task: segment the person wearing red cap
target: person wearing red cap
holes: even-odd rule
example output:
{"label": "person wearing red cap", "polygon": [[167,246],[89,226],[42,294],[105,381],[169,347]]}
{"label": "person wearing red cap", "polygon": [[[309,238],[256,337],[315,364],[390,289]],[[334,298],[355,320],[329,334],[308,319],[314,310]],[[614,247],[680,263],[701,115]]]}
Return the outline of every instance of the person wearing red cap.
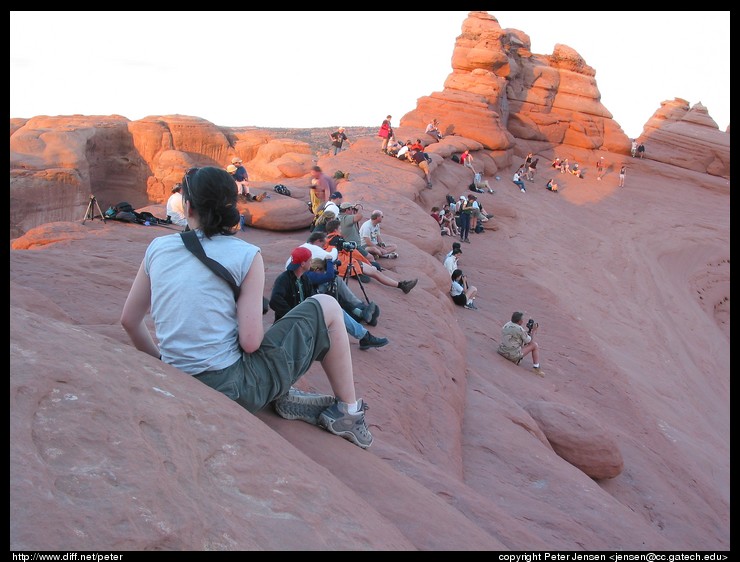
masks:
{"label": "person wearing red cap", "polygon": [[[236,289],[199,260],[185,245],[180,233],[155,238],[149,245],[121,312],[120,322],[136,348],[196,378],[206,385],[224,394],[251,412],[256,412],[273,403],[278,415],[319,425],[363,448],[369,447],[374,440],[365,422],[365,402],[356,395],[349,341],[340,304],[330,295],[312,295],[265,331],[262,320],[265,271],[260,248],[233,235],[239,219],[233,178],[224,168],[209,166],[188,170],[182,181],[183,206],[188,223],[207,257],[221,265],[234,279]],[[293,388],[294,383],[310,369],[314,361],[320,361],[334,395],[307,393]],[[157,340],[152,337],[145,318],[150,312]]]}
{"label": "person wearing red cap", "polygon": [[[276,322],[296,306],[312,295],[317,294],[316,285],[328,279],[328,276],[323,276],[314,272],[310,272],[313,253],[304,246],[300,246],[291,251],[291,256],[285,271],[278,275],[274,283],[269,304],[270,308],[274,309]],[[343,309],[343,319],[347,332],[359,341],[360,350],[366,350],[372,347],[384,347],[389,341],[385,338],[378,338],[373,335],[348,313]],[[328,262],[332,265],[331,272],[334,276],[333,262]]]}

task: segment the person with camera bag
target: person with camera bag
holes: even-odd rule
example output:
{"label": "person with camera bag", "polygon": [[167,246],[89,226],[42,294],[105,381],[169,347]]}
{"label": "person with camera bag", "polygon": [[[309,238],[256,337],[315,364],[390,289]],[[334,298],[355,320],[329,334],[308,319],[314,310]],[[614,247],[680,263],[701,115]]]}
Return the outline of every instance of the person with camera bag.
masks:
{"label": "person with camera bag", "polygon": [[[262,318],[265,269],[260,248],[234,235],[234,228],[239,222],[237,195],[231,175],[223,168],[209,167],[188,169],[181,183],[185,215],[205,260],[210,260],[208,268],[189,248],[180,233],[154,238],[148,246],[121,313],[120,322],[136,348],[190,375],[254,413],[272,403],[281,417],[313,423],[366,449],[374,439],[365,422],[366,403],[356,395],[349,340],[344,324],[343,311],[335,299],[327,295],[314,295],[307,298],[265,331]],[[333,396],[298,391],[292,385],[310,369],[314,361],[319,361],[331,386]],[[146,317],[149,312],[153,321],[157,343],[147,327]],[[233,278],[230,284],[217,270]]]}
{"label": "person with camera bag", "polygon": [[514,363],[518,364],[524,356],[531,353],[533,361],[533,371],[539,376],[544,377],[544,373],[540,367],[538,346],[537,342],[533,341],[539,325],[533,319],[529,319],[526,329],[523,325],[523,318],[524,316],[522,312],[514,312],[511,317],[511,320],[503,326],[501,341],[496,352]]}

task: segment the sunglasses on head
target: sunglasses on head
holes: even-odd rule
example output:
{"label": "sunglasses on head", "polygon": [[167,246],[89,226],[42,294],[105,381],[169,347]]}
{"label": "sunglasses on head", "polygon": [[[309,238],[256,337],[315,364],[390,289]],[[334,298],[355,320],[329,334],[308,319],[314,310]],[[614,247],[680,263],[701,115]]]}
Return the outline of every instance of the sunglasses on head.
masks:
{"label": "sunglasses on head", "polygon": [[191,182],[194,177],[200,168],[194,167],[189,169],[185,172],[183,184],[183,198],[190,201],[191,187]]}

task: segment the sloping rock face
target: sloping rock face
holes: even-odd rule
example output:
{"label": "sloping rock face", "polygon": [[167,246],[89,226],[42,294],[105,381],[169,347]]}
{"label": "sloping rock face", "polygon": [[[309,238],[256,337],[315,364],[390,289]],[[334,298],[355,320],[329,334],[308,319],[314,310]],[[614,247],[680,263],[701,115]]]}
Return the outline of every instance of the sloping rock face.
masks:
{"label": "sloping rock face", "polygon": [[537,401],[525,406],[525,409],[537,423],[555,452],[561,457],[594,479],[614,478],[620,474],[624,467],[624,461],[613,436],[592,417],[571,407],[562,404],[544,401]]}
{"label": "sloping rock face", "polygon": [[645,145],[645,157],[672,165],[730,179],[730,142],[729,125],[726,132],[720,131],[718,125],[709,115],[706,107],[699,103],[691,107],[686,100],[675,98],[674,100],[662,102],[660,107],[645,125],[640,139]]}
{"label": "sloping rock face", "polygon": [[502,29],[495,17],[485,12],[471,12],[462,25],[462,33],[457,39],[451,61],[453,70],[445,82],[443,91],[419,99],[416,108],[401,119],[401,125],[424,126],[433,118],[439,118],[443,134],[458,134],[479,141],[489,150],[507,150],[512,148],[514,137],[542,143],[540,148],[563,144],[581,148],[627,153],[630,141],[600,101],[601,96],[596,84],[595,72],[576,51],[564,45],[556,45],[552,55],[544,56],[531,53],[529,36],[518,30]]}
{"label": "sloping rock face", "polygon": [[[11,236],[18,236],[38,225],[50,222],[83,219],[92,193],[102,210],[121,201],[128,201],[136,208],[155,202],[165,202],[173,185],[181,181],[184,171],[191,167],[211,165],[225,167],[236,154],[243,159],[252,180],[305,177],[313,163],[308,144],[290,139],[275,138],[274,134],[254,129],[224,129],[200,118],[177,115],[148,117],[134,122],[120,116],[74,116],[40,117],[29,119],[10,119],[10,150]],[[279,218],[267,222],[280,224]]]}

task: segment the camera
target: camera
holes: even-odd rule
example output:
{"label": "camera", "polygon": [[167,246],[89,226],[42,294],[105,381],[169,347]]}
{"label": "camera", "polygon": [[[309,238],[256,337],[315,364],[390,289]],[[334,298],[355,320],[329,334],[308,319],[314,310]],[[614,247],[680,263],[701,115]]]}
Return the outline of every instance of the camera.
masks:
{"label": "camera", "polygon": [[537,323],[533,320],[535,319],[530,318],[527,323],[526,325],[528,332],[528,334],[531,334],[532,329],[536,326],[537,326]]}
{"label": "camera", "polygon": [[345,240],[345,239],[340,236],[334,236],[329,242],[330,245],[334,246],[338,249],[341,249],[346,241]]}
{"label": "camera", "polygon": [[346,251],[351,251],[357,249],[357,243],[353,241],[343,241],[342,245],[342,249]]}

